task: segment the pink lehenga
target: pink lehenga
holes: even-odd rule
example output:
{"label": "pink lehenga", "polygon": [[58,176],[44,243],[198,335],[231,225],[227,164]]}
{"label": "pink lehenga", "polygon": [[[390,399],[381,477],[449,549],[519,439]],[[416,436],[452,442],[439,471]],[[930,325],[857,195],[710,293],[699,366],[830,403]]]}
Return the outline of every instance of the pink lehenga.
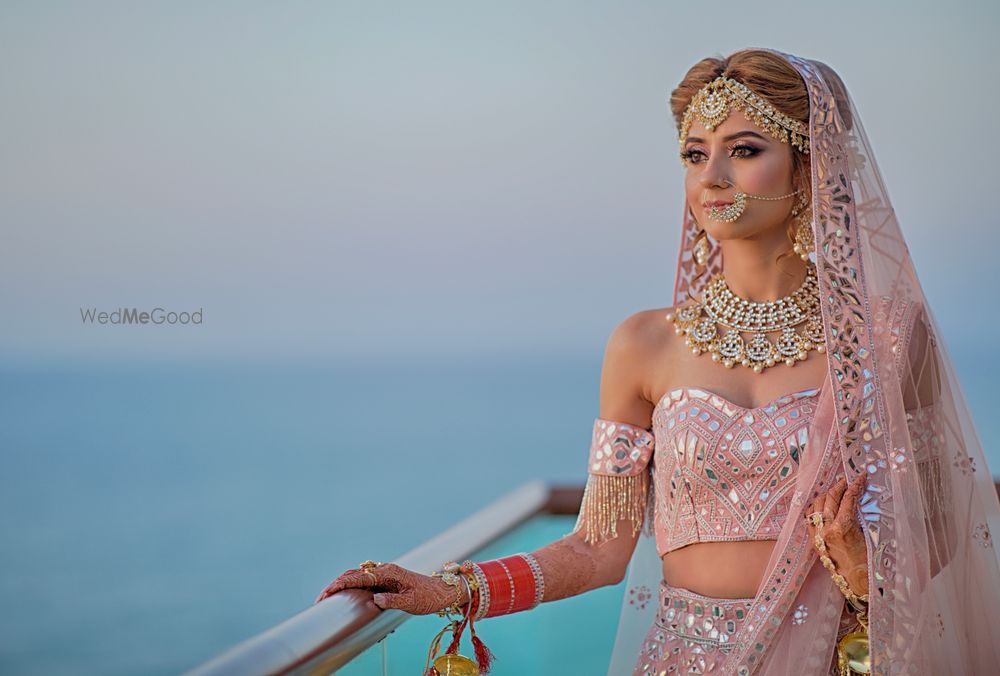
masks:
{"label": "pink lehenga", "polygon": [[[786,523],[797,480],[796,473],[803,454],[809,451],[809,433],[823,388],[812,388],[787,394],[755,408],[744,408],[711,391],[684,386],[668,392],[654,408],[652,419],[654,453],[651,457],[649,494],[655,502],[649,506],[658,559],[668,552],[695,542],[720,541],[773,540]],[[634,673],[646,676],[678,673],[711,673],[717,670],[726,654],[735,647],[736,638],[750,622],[755,598],[713,598],[659,580],[655,616],[642,644]],[[615,427],[615,440],[609,443],[605,435],[596,435],[592,450],[594,457],[608,455],[600,449],[626,450],[649,432],[631,425],[598,419],[597,426]],[[844,611],[838,625],[838,639],[855,628],[852,615]],[[647,469],[640,459],[621,469],[632,477]],[[792,612],[791,622],[800,624],[809,618],[808,608],[801,607]],[[829,673],[838,674],[836,658],[830,658]]]}
{"label": "pink lehenga", "polygon": [[[684,537],[684,515],[668,512],[700,503],[682,480],[695,473],[674,473],[677,437],[668,427],[668,415],[685,407],[657,406],[651,431],[619,426],[614,444],[592,447],[587,489],[577,528],[608,531],[609,518],[630,518],[642,530],[628,569],[625,594],[609,674],[707,673],[779,676],[835,674],[837,639],[852,628],[852,616],[808,536],[804,510],[841,477],[868,476],[857,516],[867,539],[869,568],[869,637],[873,674],[1000,674],[1000,557],[991,536],[1000,525],[1000,502],[956,372],[918,278],[857,111],[841,79],[825,64],[771,50],[799,71],[810,96],[809,152],[815,256],[826,348],[828,372],[823,388],[813,394],[792,470],[765,520],[781,529],[767,535],[776,542],[758,592],[752,599],[721,599],[702,596],[663,582],[660,554],[674,537]],[[721,251],[714,246],[704,274],[698,275],[690,254],[697,228],[685,209],[673,301],[682,304],[721,268]],[[706,539],[706,528],[724,523],[723,517],[705,519],[688,513],[688,526],[702,529],[695,539]],[[740,415],[725,416],[724,401],[703,410],[724,426]],[[750,504],[747,493],[736,490],[734,504]],[[776,462],[790,455],[787,440]],[[746,534],[738,539],[764,536],[761,530]]]}

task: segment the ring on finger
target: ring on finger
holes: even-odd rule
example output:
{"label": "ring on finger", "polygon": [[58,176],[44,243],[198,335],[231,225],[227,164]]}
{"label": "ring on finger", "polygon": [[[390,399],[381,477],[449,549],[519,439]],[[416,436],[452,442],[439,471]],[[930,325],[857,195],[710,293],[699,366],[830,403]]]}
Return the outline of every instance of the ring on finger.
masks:
{"label": "ring on finger", "polygon": [[816,527],[821,528],[823,527],[825,517],[823,511],[818,511],[810,513],[806,516],[806,520]]}

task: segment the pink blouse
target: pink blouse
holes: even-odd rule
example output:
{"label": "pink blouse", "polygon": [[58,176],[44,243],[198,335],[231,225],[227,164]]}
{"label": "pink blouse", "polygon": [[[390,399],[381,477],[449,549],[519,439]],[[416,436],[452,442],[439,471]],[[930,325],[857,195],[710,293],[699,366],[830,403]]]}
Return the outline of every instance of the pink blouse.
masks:
{"label": "pink blouse", "polygon": [[[644,474],[651,473],[650,508],[659,556],[693,542],[760,540],[776,539],[787,516],[795,474],[808,442],[808,426],[814,412],[820,388],[813,388],[788,394],[756,408],[743,408],[708,390],[682,386],[665,394],[652,413],[652,432],[633,425],[599,418],[595,422],[588,469],[591,475],[643,479],[637,486],[649,487]],[[590,501],[594,512],[597,500],[585,497],[585,508]]]}

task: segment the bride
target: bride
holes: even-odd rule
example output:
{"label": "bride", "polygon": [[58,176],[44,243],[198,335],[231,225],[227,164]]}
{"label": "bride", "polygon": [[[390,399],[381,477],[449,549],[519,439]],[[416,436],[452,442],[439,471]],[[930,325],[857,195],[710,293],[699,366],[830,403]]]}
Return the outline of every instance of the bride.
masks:
{"label": "bride", "polygon": [[678,133],[686,200],[672,306],[639,312],[625,319],[609,337],[601,375],[600,407],[587,460],[588,482],[574,531],[537,550],[488,561],[452,563],[430,576],[370,560],[334,579],[315,602],[346,588],[371,588],[377,605],[420,614],[456,609],[479,621],[627,581],[609,673],[832,674],[1000,674],[1000,647],[992,639],[1000,622],[1000,564],[991,531],[1000,526],[1000,503],[954,369],[918,279],[861,122],[842,80],[825,64],[766,49],[748,49],[693,65],[669,100]]}

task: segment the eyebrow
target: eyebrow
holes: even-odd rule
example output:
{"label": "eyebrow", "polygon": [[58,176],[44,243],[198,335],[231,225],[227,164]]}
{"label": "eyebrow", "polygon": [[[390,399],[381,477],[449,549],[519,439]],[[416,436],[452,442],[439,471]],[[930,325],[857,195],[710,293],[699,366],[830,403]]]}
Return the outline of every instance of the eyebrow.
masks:
{"label": "eyebrow", "polygon": [[[762,135],[750,130],[744,130],[724,137],[723,141],[729,142],[728,141],[745,136],[752,136],[764,141],[768,140]],[[704,142],[704,139],[697,137],[688,137],[687,143],[696,142]]]}

